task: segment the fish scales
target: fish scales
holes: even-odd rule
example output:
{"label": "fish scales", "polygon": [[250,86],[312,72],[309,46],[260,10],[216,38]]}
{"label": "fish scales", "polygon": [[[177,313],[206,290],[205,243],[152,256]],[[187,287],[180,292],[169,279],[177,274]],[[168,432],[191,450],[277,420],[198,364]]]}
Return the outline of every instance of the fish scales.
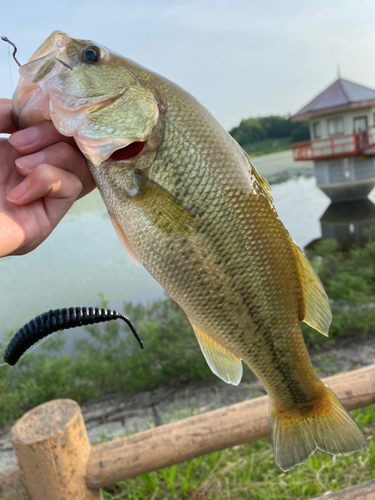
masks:
{"label": "fish scales", "polygon": [[[161,232],[152,238],[141,230],[140,214],[132,216],[138,221],[132,235],[128,233],[129,240],[145,266],[177,302],[182,304],[189,317],[246,361],[270,392],[274,385],[276,394],[281,380],[293,378],[293,383],[288,385],[291,395],[283,394],[283,402],[294,404],[298,385],[304,387],[297,392],[304,403],[306,393],[311,400],[312,384],[295,369],[295,356],[302,357],[300,364],[305,374],[310,376],[311,368],[303,342],[298,341],[300,336],[298,313],[299,286],[296,273],[289,275],[293,260],[290,238],[265,197],[261,194],[254,195],[247,170],[248,165],[244,158],[240,165],[241,183],[238,188],[238,163],[233,160],[233,141],[223,130],[210,130],[204,120],[189,131],[189,143],[198,144],[195,163],[185,153],[186,143],[181,116],[189,123],[191,117],[197,116],[197,102],[191,101],[193,110],[187,109],[186,100],[175,99],[169,88],[166,96],[157,88],[163,99],[169,103],[165,127],[165,141],[153,165],[153,178],[196,214],[199,229],[197,237],[181,242],[181,248],[174,243],[174,253],[180,257],[177,261],[168,251],[172,239]],[[179,160],[168,163],[164,158],[171,150]],[[286,339],[283,334],[290,324],[296,324],[290,337]],[[197,189],[203,185],[206,198],[199,200]],[[221,291],[221,310],[216,308],[218,286]],[[273,230],[268,235],[261,229],[270,225]],[[220,157],[211,162],[216,150],[221,150]],[[257,196],[257,206],[252,205],[250,196]],[[244,216],[241,220],[232,216],[238,211]],[[279,267],[277,282],[272,270]],[[195,213],[193,208],[199,202],[200,210]],[[183,296],[186,286],[190,292],[188,297]],[[163,260],[153,258],[154,254],[164,256]],[[217,231],[217,226],[226,228],[225,232]],[[280,316],[285,318],[286,325],[280,323]],[[256,338],[249,341],[249,331]],[[213,181],[212,171],[219,172]],[[274,302],[279,304],[280,310],[273,307]],[[205,272],[208,265],[212,268],[210,273]],[[187,172],[180,179],[179,172]],[[167,169],[176,169],[176,174]],[[179,120],[174,120],[175,113]],[[271,269],[267,274],[265,268]]]}
{"label": "fish scales", "polygon": [[[142,263],[186,313],[193,327],[203,353],[212,371],[228,383],[238,384],[242,375],[241,359],[248,365],[262,382],[270,397],[271,436],[276,462],[285,471],[305,461],[317,448],[337,455],[365,448],[365,438],[337,399],[316,376],[302,338],[300,322],[304,321],[327,335],[331,316],[329,303],[319,279],[278,218],[268,191],[269,187],[240,147],[198,101],[174,83],[92,42],[73,39],[60,32],[55,32],[20,71],[22,76],[14,97],[14,116],[21,126],[45,119],[47,110],[41,115],[33,101],[22,97],[24,88],[30,89],[32,75],[38,75],[37,90],[50,105],[50,118],[61,133],[73,136],[86,158],[120,240],[134,261]],[[111,154],[139,141],[144,145],[136,153],[119,160]],[[73,70],[51,64],[54,50]],[[94,53],[95,65],[90,58]]]}

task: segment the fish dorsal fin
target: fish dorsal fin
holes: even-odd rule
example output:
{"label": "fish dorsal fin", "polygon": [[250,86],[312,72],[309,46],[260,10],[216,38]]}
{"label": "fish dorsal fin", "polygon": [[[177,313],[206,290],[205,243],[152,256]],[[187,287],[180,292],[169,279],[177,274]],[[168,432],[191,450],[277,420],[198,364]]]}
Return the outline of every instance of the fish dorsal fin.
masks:
{"label": "fish dorsal fin", "polygon": [[228,384],[238,385],[241,380],[243,371],[241,358],[223,346],[203,329],[192,322],[189,317],[189,320],[194,330],[203,354],[212,372]]}
{"label": "fish dorsal fin", "polygon": [[323,286],[318,276],[305,256],[298,246],[292,241],[292,246],[294,253],[298,271],[299,279],[302,291],[303,302],[302,309],[302,317],[300,319],[327,337],[329,328],[332,319],[332,315],[329,300],[326,294]]}
{"label": "fish dorsal fin", "polygon": [[141,267],[141,263],[138,257],[130,244],[130,243],[124,232],[121,227],[115,219],[111,214],[109,214],[110,218],[111,221],[117,235],[118,239],[128,255],[130,259],[137,267]]}
{"label": "fish dorsal fin", "polygon": [[255,181],[258,185],[260,189],[262,192],[270,202],[271,203],[273,203],[273,199],[270,193],[272,189],[268,183],[265,179],[258,171],[255,167],[249,155],[241,148],[249,164],[249,173],[251,180],[252,184]]}

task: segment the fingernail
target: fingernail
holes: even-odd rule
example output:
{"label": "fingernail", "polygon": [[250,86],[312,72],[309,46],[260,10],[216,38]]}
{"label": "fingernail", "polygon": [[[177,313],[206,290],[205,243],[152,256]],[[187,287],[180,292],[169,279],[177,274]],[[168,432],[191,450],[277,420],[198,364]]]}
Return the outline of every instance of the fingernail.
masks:
{"label": "fingernail", "polygon": [[13,202],[19,201],[25,194],[27,190],[27,186],[25,181],[24,181],[20,184],[9,193],[8,193],[7,197],[6,197],[8,201]]}
{"label": "fingernail", "polygon": [[16,165],[22,169],[25,170],[30,171],[38,166],[44,162],[45,154],[41,151],[36,153],[19,158],[15,161]]}
{"label": "fingernail", "polygon": [[16,147],[24,147],[32,144],[37,139],[38,133],[36,128],[34,127],[30,127],[23,130],[18,131],[14,133],[10,136],[8,140],[9,140],[10,144]]}

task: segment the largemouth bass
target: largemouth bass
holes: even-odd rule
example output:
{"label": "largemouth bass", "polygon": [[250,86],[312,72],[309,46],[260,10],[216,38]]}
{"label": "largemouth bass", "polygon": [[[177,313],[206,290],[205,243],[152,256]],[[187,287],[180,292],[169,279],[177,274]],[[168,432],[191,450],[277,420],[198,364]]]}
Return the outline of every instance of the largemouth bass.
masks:
{"label": "largemouth bass", "polygon": [[238,384],[242,376],[242,359],[262,382],[270,397],[271,438],[277,465],[286,471],[304,462],[317,448],[337,456],[366,448],[366,440],[357,425],[332,392],[319,380],[312,367],[301,333],[300,322],[305,322],[326,336],[331,320],[329,301],[318,277],[277,216],[267,183],[257,171],[243,150],[196,99],[172,82],[90,41],[74,39],[61,32],[54,32],[19,71],[21,78],[13,98],[14,120],[22,127],[50,119],[62,134],[73,137],[86,158],[120,240],[134,262],[143,264],[187,314],[203,353],[212,371],[227,383]]}

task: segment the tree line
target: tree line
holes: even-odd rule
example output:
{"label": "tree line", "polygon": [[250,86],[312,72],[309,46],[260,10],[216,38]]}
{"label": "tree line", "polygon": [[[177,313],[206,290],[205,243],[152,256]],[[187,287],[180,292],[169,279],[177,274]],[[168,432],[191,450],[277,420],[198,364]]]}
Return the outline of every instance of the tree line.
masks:
{"label": "tree line", "polygon": [[255,142],[270,139],[290,138],[291,142],[297,142],[311,139],[310,138],[308,122],[292,122],[290,114],[286,116],[274,115],[264,117],[250,118],[242,120],[238,126],[231,129],[229,132],[239,144],[243,147]]}

